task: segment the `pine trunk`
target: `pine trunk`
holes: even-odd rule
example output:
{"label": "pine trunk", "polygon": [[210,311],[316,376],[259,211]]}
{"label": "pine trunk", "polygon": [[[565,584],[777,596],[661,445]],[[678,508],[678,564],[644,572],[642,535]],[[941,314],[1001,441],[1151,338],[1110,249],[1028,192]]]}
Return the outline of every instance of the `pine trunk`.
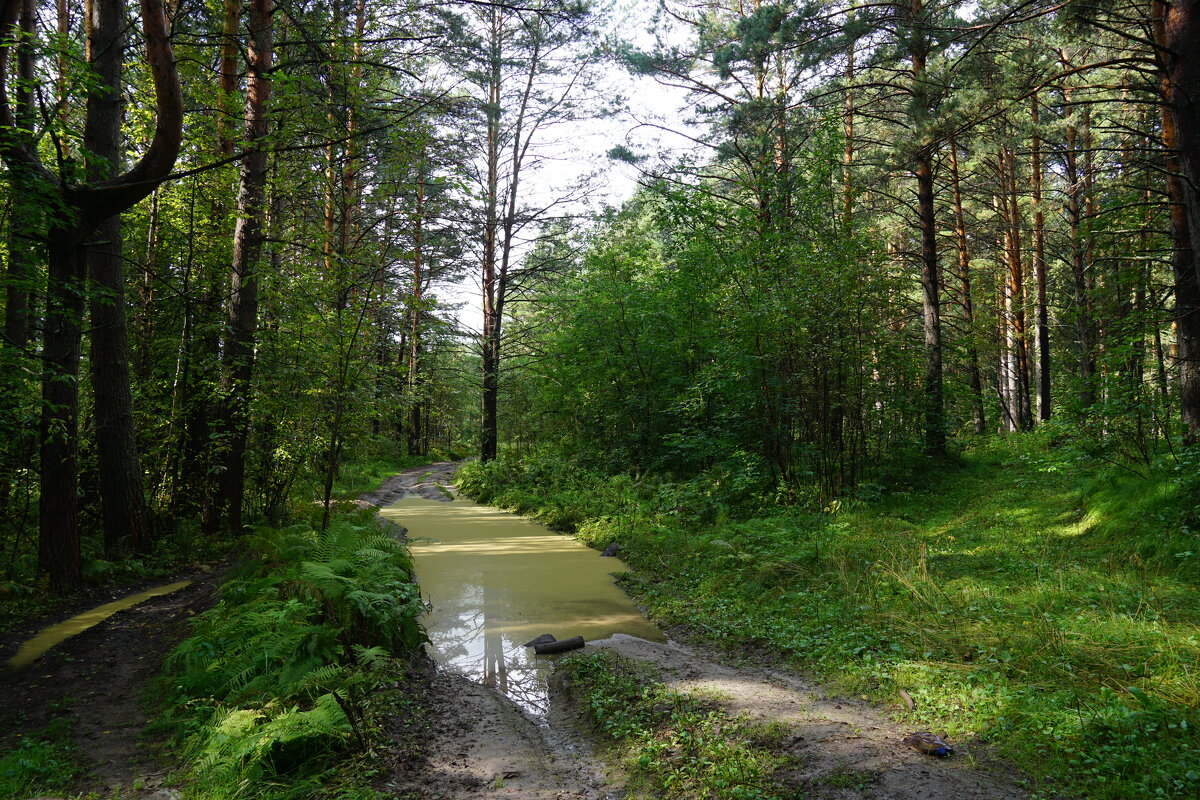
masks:
{"label": "pine trunk", "polygon": [[1200,242],[1200,86],[1200,3],[1195,0],[1177,0],[1170,4],[1155,2],[1156,37],[1162,46],[1158,56],[1163,64],[1161,86],[1166,103],[1163,110],[1163,141],[1168,154],[1167,185],[1171,214],[1178,350],[1180,406],[1185,440],[1188,444],[1200,443],[1200,260],[1195,253],[1196,242]]}
{"label": "pine trunk", "polygon": [[247,54],[249,77],[246,90],[244,139],[248,151],[241,164],[231,271],[228,333],[223,356],[225,405],[224,426],[229,435],[222,489],[222,502],[228,531],[234,535],[241,534],[245,481],[245,460],[251,428],[250,407],[254,366],[254,348],[258,310],[258,266],[264,239],[264,199],[268,168],[268,152],[257,144],[268,134],[266,111],[270,93],[270,72],[272,57],[272,0],[252,0],[247,27],[250,39]]}
{"label": "pine trunk", "polygon": [[955,219],[955,242],[958,259],[959,275],[962,296],[961,303],[964,326],[966,330],[966,350],[968,375],[971,399],[973,427],[976,434],[983,434],[986,430],[986,420],[982,389],[978,350],[976,343],[974,310],[970,272],[970,256],[964,218],[956,144],[952,138],[949,144],[952,195]]}

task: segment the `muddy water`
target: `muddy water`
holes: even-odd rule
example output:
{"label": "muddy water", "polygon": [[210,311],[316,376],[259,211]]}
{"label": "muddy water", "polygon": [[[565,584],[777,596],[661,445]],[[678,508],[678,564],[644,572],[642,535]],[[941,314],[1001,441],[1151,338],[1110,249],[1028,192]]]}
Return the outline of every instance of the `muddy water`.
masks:
{"label": "muddy water", "polygon": [[190,585],[192,581],[188,580],[152,588],[100,606],[44,629],[21,645],[18,651],[7,663],[9,669],[19,669],[28,665],[54,646],[68,638],[92,627],[118,612],[129,608],[148,599],[173,592]]}
{"label": "muddy water", "polygon": [[449,503],[409,496],[379,512],[408,529],[419,583],[433,610],[424,619],[434,658],[473,679],[503,691],[526,710],[538,716],[546,712],[547,657],[537,657],[522,644],[545,632],[561,639],[581,635],[588,641],[623,633],[662,643],[664,637],[614,584],[610,573],[626,569],[616,558],[601,558],[598,553],[566,536],[555,534],[527,519],[461,499]]}

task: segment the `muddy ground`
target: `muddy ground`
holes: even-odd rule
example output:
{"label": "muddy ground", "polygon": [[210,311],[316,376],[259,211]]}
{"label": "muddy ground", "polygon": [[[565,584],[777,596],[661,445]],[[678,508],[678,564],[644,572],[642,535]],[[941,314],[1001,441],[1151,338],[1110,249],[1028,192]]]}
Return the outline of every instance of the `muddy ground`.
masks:
{"label": "muddy ground", "polygon": [[[587,645],[653,664],[674,689],[704,691],[728,713],[786,725],[783,748],[795,766],[780,777],[800,796],[820,800],[1016,800],[1026,797],[1016,772],[993,759],[984,747],[957,741],[958,752],[952,759],[934,760],[903,745],[902,737],[910,730],[891,721],[886,710],[835,696],[765,661],[738,664],[692,643],[660,644],[619,636]],[[595,741],[588,723],[572,703],[569,688],[555,681],[548,719],[532,719],[500,693],[428,665],[413,676],[411,690],[421,698],[423,725],[396,732],[403,741],[379,790],[402,800],[616,800],[627,795],[620,765]],[[140,692],[158,673],[162,659],[187,632],[186,619],[214,603],[219,576],[216,571],[179,576],[163,583],[193,577],[191,586],[131,608],[62,643],[23,671],[2,674],[5,702],[0,710],[0,745],[65,713],[74,724],[76,741],[93,772],[78,789],[133,800],[169,800],[175,792],[159,788],[171,766],[154,761],[151,745],[139,736],[149,719]],[[410,491],[430,499],[449,500],[456,462],[444,462],[404,472],[359,499],[358,505],[377,507],[395,502]],[[0,660],[8,659],[31,629],[0,640]]]}
{"label": "muddy ground", "polygon": [[[150,718],[141,692],[158,676],[163,658],[189,633],[187,619],[213,605],[222,570],[188,572],[156,582],[163,585],[189,579],[194,583],[171,594],[151,598],[61,642],[29,666],[16,671],[2,670],[4,703],[0,710],[0,746],[8,747],[21,734],[38,730],[60,716],[72,723],[75,742],[91,772],[76,789],[81,792],[95,792],[106,798],[120,792],[123,798],[170,797],[159,789],[170,766],[156,761],[141,734]],[[0,663],[6,662],[32,631],[71,616],[70,612],[54,620],[42,620],[0,641]],[[92,598],[99,605],[116,598]]]}
{"label": "muddy ground", "polygon": [[[785,727],[779,752],[793,766],[774,776],[798,796],[814,800],[1021,800],[1028,796],[1016,771],[995,759],[983,745],[956,741],[957,754],[947,759],[934,759],[905,746],[902,737],[912,729],[889,720],[885,711],[860,701],[832,696],[799,677],[766,665],[731,664],[703,648],[676,643],[659,644],[628,636],[587,643],[587,649],[606,648],[630,659],[651,663],[670,687],[679,691],[700,691],[726,713],[761,722],[772,721]],[[384,790],[404,800],[486,800],[491,797],[518,800],[617,800],[628,796],[626,777],[615,755],[596,739],[589,723],[572,700],[569,686],[555,680],[548,720],[532,720],[500,693],[443,672],[422,682],[423,702],[434,722],[422,734],[420,760],[397,762]]]}

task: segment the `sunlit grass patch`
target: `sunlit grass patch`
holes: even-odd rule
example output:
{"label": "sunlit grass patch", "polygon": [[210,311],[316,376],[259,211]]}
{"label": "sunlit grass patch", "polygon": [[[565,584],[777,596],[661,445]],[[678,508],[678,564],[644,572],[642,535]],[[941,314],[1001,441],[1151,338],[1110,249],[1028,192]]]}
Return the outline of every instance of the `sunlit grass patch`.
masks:
{"label": "sunlit grass patch", "polygon": [[617,754],[629,768],[639,794],[667,798],[711,798],[715,800],[777,800],[780,788],[769,777],[782,760],[770,749],[782,743],[786,733],[778,726],[755,724],[731,717],[714,707],[713,698],[697,693],[682,693],[668,689],[648,665],[625,659],[610,651],[572,655],[558,663],[569,689],[586,711],[599,731],[614,744]]}
{"label": "sunlit grass patch", "polygon": [[[1047,450],[1036,438],[1011,437],[889,490],[880,486],[818,514],[764,507],[754,518],[697,524],[657,508],[652,495],[589,477],[605,499],[583,512],[582,534],[591,542],[621,541],[624,560],[639,571],[623,583],[659,620],[728,646],[775,654],[851,690],[894,704],[901,688],[916,702],[907,718],[957,736],[989,740],[1052,785],[1091,799],[1200,796],[1200,691],[1199,502],[1191,473],[1170,462],[1133,472],[1100,466],[1075,449]],[[575,490],[534,489],[518,467],[509,464],[507,477],[526,494],[589,502]]]}

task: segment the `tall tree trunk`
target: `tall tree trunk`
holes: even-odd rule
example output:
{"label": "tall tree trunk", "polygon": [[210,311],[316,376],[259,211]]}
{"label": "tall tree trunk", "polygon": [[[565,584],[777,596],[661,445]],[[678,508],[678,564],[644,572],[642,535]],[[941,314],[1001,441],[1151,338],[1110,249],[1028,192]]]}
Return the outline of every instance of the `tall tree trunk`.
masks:
{"label": "tall tree trunk", "polygon": [[[140,462],[134,429],[125,300],[120,215],[114,215],[98,225],[87,258],[87,270],[93,285],[90,297],[91,333],[91,371],[98,456],[98,469],[105,551],[109,557],[118,557],[130,546],[139,550],[148,540],[148,520]],[[95,83],[89,92],[84,147],[100,158],[89,177],[97,183],[112,179],[120,170],[121,158],[122,79],[126,21],[124,0],[89,0],[87,7],[88,60],[95,74]]]}
{"label": "tall tree trunk", "polygon": [[80,544],[77,455],[79,401],[77,385],[85,288],[85,259],[81,244],[86,231],[54,222],[48,232],[46,309],[43,337],[42,413],[39,428],[41,476],[39,511],[39,570],[49,575],[51,586],[57,592],[68,591],[82,581]]}
{"label": "tall tree trunk", "polygon": [[967,340],[966,350],[969,386],[971,391],[972,418],[975,434],[982,434],[987,430],[978,352],[976,341],[974,311],[970,273],[970,257],[963,210],[956,142],[952,138],[949,144],[951,175],[951,184],[955,223],[955,236],[962,300],[963,319]]}
{"label": "tall tree trunk", "polygon": [[[1067,214],[1069,229],[1069,246],[1078,355],[1079,403],[1081,410],[1086,412],[1095,402],[1095,360],[1086,244],[1084,240],[1083,223],[1085,178],[1079,165],[1079,131],[1074,122],[1075,113],[1071,108],[1071,87],[1064,83],[1062,91],[1067,117],[1065,136],[1065,153],[1067,188]],[[1063,55],[1064,66],[1069,66],[1069,60]]]}
{"label": "tall tree trunk", "polygon": [[1051,419],[1052,414],[1051,374],[1047,290],[1047,268],[1045,256],[1045,232],[1044,211],[1042,205],[1042,190],[1043,186],[1041,140],[1038,133],[1039,117],[1039,103],[1036,92],[1031,98],[1031,120],[1034,131],[1031,144],[1031,166],[1033,213],[1033,262],[1036,285],[1036,335],[1038,356],[1036,381],[1038,404],[1038,419],[1043,421]]}
{"label": "tall tree trunk", "polygon": [[491,73],[488,88],[485,222],[482,264],[483,326],[481,341],[482,381],[481,436],[481,460],[488,461],[496,458],[498,433],[497,427],[498,375],[499,370],[501,317],[497,305],[502,293],[498,280],[499,242],[501,228],[498,211],[500,204],[500,165],[501,38],[503,31],[502,12],[499,8],[491,8],[492,37],[490,61]]}
{"label": "tall tree trunk", "polygon": [[1185,442],[1190,445],[1200,443],[1200,260],[1194,251],[1200,239],[1200,73],[1200,3],[1195,0],[1176,0],[1169,4],[1155,0],[1153,10],[1163,100],[1163,143],[1167,153],[1167,192],[1171,207],[1172,255],[1176,308],[1175,313],[1178,347],[1180,406]]}
{"label": "tall tree trunk", "polygon": [[946,426],[943,391],[942,354],[938,262],[936,246],[936,222],[934,206],[932,158],[928,148],[923,148],[917,160],[916,172],[921,239],[921,272],[923,328],[925,348],[924,389],[925,413],[925,451],[932,455],[944,454],[946,446]]}
{"label": "tall tree trunk", "polygon": [[93,284],[90,306],[91,322],[91,372],[99,467],[99,481],[105,549],[107,556],[118,557],[131,547],[135,550],[144,549],[149,540],[149,518],[145,500],[141,465],[134,428],[121,254],[121,223],[118,215],[100,224],[93,237],[97,240],[88,250],[88,268]]}
{"label": "tall tree trunk", "polygon": [[[226,459],[227,433],[221,427],[225,418],[224,401],[213,396],[207,385],[221,383],[221,331],[216,319],[221,319],[225,272],[203,261],[198,282],[202,287],[200,301],[192,311],[196,318],[198,333],[195,342],[185,341],[188,375],[194,377],[180,384],[181,408],[184,414],[184,430],[181,446],[179,486],[183,491],[172,495],[171,507],[184,514],[192,504],[193,487],[199,487],[199,507],[202,531],[213,533],[220,529],[224,498],[224,483],[217,466]],[[219,67],[219,113],[217,118],[215,155],[220,159],[230,159],[234,153],[238,119],[246,103],[238,95],[241,38],[239,33],[242,11],[242,0],[223,0],[222,33]],[[214,239],[224,234],[223,223],[228,211],[223,190],[217,192],[210,203],[209,234]]]}
{"label": "tall tree trunk", "polygon": [[1007,235],[1008,287],[1010,326],[1012,337],[1012,371],[1015,406],[1014,414],[1019,430],[1029,430],[1032,426],[1032,418],[1029,385],[1029,366],[1024,307],[1024,267],[1021,243],[1022,225],[1016,183],[1015,153],[1003,146],[1000,155],[1001,174],[1000,181],[1008,225]]}
{"label": "tall tree trunk", "polygon": [[[855,98],[852,86],[855,78],[855,67],[854,48],[857,42],[853,40],[847,45],[845,76],[847,85],[843,101],[843,131],[844,137],[842,167],[842,200],[843,224],[848,230],[851,224],[853,209],[853,195],[852,168],[854,156],[854,128]],[[853,21],[854,13],[852,9],[847,15],[847,24]]]}
{"label": "tall tree trunk", "polygon": [[409,455],[423,454],[422,439],[422,400],[419,396],[420,388],[419,374],[422,337],[421,322],[422,314],[424,239],[423,235],[425,184],[425,173],[422,165],[417,176],[417,191],[413,224],[413,276],[407,359],[407,391],[409,404],[409,421],[407,435],[407,446]]}
{"label": "tall tree trunk", "polygon": [[223,356],[224,426],[229,436],[222,485],[222,502],[228,531],[233,535],[241,534],[245,483],[245,460],[251,428],[250,407],[254,366],[254,348],[258,310],[258,267],[264,240],[264,199],[268,168],[268,153],[260,144],[268,132],[266,112],[270,94],[270,72],[273,52],[272,23],[273,0],[251,0],[249,7],[247,62],[248,78],[246,91],[244,141],[248,152],[241,164],[231,270],[227,336]]}
{"label": "tall tree trunk", "polygon": [[[936,141],[926,141],[918,146],[914,155],[914,175],[917,186],[918,225],[921,245],[921,275],[923,327],[925,356],[923,379],[924,411],[924,448],[927,455],[945,454],[947,436],[943,389],[942,343],[940,308],[940,280],[936,238],[937,234],[934,192],[933,160],[936,150]],[[927,82],[926,67],[930,47],[924,9],[923,0],[911,0],[908,15],[911,79],[911,113],[915,126],[923,137],[931,134],[924,129],[930,115],[929,86]]]}

